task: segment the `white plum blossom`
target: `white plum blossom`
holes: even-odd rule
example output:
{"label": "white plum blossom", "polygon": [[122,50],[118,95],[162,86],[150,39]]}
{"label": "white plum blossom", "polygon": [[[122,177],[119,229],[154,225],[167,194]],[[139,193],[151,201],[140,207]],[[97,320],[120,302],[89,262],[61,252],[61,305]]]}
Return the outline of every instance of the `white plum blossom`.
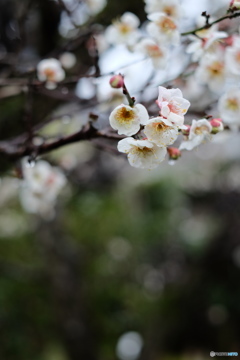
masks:
{"label": "white plum blossom", "polygon": [[94,16],[95,15],[102,11],[106,5],[107,4],[107,0],[86,0],[86,3],[88,7],[90,14]]}
{"label": "white plum blossom", "polygon": [[141,52],[146,55],[149,56],[152,62],[153,66],[157,69],[161,68],[165,68],[167,62],[167,58],[168,52],[166,47],[158,45],[153,39],[149,38],[143,38],[145,39],[140,40],[135,47],[135,50]]}
{"label": "white plum blossom", "polygon": [[226,62],[226,67],[229,72],[235,75],[240,75],[240,39],[239,37],[235,37],[233,40],[233,46],[230,46],[226,48],[225,58]]}
{"label": "white plum blossom", "polygon": [[220,53],[208,53],[204,55],[200,62],[199,66],[196,71],[195,75],[196,79],[200,84],[204,84],[209,86],[210,90],[217,93],[222,92],[225,82],[225,63],[224,61],[222,52],[218,52]]}
{"label": "white plum blossom", "polygon": [[108,43],[113,45],[120,44],[132,45],[135,44],[140,35],[140,31],[138,29],[140,22],[137,16],[134,14],[130,12],[125,12],[120,18],[120,19],[113,21],[112,25],[108,26],[105,33],[105,37]]}
{"label": "white plum blossom", "polygon": [[209,32],[206,37],[202,38],[198,38],[192,35],[188,37],[193,41],[187,46],[186,51],[187,53],[192,54],[192,60],[195,62],[199,60],[205,53],[214,53],[217,49],[221,40],[222,39],[228,37],[228,34],[225,32],[216,31],[214,32]]}
{"label": "white plum blossom", "polygon": [[211,135],[212,127],[209,121],[205,119],[200,119],[202,120],[193,120],[192,123],[190,130],[189,136],[187,141],[183,141],[180,146],[178,150],[191,150],[196,147],[198,146],[205,141],[211,139]]}
{"label": "white plum blossom", "polygon": [[223,119],[224,123],[228,124],[229,126],[237,124],[240,125],[240,88],[231,88],[225,93],[220,97],[218,104],[218,108],[220,116]]}
{"label": "white plum blossom", "polygon": [[143,140],[137,140],[131,137],[129,137],[119,141],[118,146],[118,151],[124,153],[128,154],[128,160],[131,166],[138,168],[142,168],[151,169],[155,168],[163,161],[165,157],[167,152],[166,147],[159,147],[153,143],[145,139]]}
{"label": "white plum blossom", "polygon": [[157,40],[158,42],[167,44],[178,45],[180,41],[180,34],[176,23],[174,19],[168,16],[161,12],[158,12],[148,15],[148,18],[151,22],[147,24],[146,29],[149,35]]}
{"label": "white plum blossom", "polygon": [[37,71],[38,79],[43,82],[46,82],[46,87],[50,89],[54,89],[56,87],[56,83],[61,82],[65,77],[65,73],[60,62],[56,59],[52,58],[48,59],[45,59],[39,62],[37,66]]}
{"label": "white plum blossom", "polygon": [[169,121],[168,120],[161,117],[157,117],[148,121],[148,122],[144,129],[144,132],[147,137],[149,141],[154,143],[158,146],[162,147],[173,144],[177,138],[178,136],[178,128]]}
{"label": "white plum blossom", "polygon": [[179,0],[145,0],[146,5],[145,8],[146,13],[149,14],[157,12],[161,12],[173,18],[177,19],[181,17],[183,12]]}
{"label": "white plum blossom", "polygon": [[48,214],[52,213],[53,211],[58,194],[66,183],[66,178],[62,171],[56,167],[52,167],[49,163],[43,160],[39,160],[34,167],[28,166],[26,161],[23,162],[23,178],[24,176],[23,184],[20,195],[20,198],[22,205],[27,212],[34,213],[40,213],[41,215]]}
{"label": "white plum blossom", "polygon": [[137,104],[132,107],[127,105],[121,104],[114,109],[111,113],[109,118],[110,124],[113,129],[117,130],[119,135],[125,135],[130,136],[136,134],[140,129],[140,125],[145,125],[149,119],[149,116],[146,108],[142,104]]}
{"label": "white plum blossom", "polygon": [[65,52],[62,54],[61,55],[59,59],[63,67],[63,68],[67,69],[71,69],[74,65],[75,66],[77,60],[75,54],[70,52]]}
{"label": "white plum blossom", "polygon": [[159,86],[159,94],[158,98],[157,103],[160,108],[160,113],[162,117],[166,118],[171,122],[176,125],[180,127],[183,125],[184,121],[184,116],[186,113],[190,105],[190,103],[188,100],[184,99],[181,90],[177,88],[178,89],[167,89],[161,86]]}

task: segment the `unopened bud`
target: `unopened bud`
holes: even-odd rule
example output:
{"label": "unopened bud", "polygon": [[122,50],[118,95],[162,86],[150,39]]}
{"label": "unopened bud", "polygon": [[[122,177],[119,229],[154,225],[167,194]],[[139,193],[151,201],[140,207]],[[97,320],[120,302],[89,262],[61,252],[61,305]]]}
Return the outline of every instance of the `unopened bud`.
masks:
{"label": "unopened bud", "polygon": [[112,77],[111,78],[109,82],[111,87],[114,88],[122,88],[124,83],[124,81],[122,75],[118,74],[120,75],[115,75]]}
{"label": "unopened bud", "polygon": [[191,127],[190,125],[183,125],[186,127],[181,129],[183,135],[188,136],[189,136],[190,131]]}
{"label": "unopened bud", "polygon": [[230,4],[230,8],[234,10],[239,10],[240,8],[240,1],[238,0],[231,0]]}
{"label": "unopened bud", "polygon": [[221,119],[219,118],[215,118],[211,120],[210,123],[212,127],[212,129],[211,133],[214,134],[218,134],[216,133],[220,132],[224,130],[224,127]]}
{"label": "unopened bud", "polygon": [[181,152],[178,148],[172,147],[171,147],[167,149],[169,155],[169,159],[173,160],[177,160],[180,156],[181,158]]}

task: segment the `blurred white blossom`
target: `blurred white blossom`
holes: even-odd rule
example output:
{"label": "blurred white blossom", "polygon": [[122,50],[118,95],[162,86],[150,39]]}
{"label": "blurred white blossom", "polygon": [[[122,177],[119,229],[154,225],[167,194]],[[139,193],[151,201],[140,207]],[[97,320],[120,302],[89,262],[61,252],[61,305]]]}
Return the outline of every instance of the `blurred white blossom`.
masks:
{"label": "blurred white blossom", "polygon": [[167,44],[178,45],[180,42],[180,34],[178,28],[178,27],[174,19],[168,16],[161,12],[158,12],[148,15],[148,18],[150,21],[146,28],[148,34],[154,38],[162,44],[164,43]]}
{"label": "blurred white blossom", "polygon": [[38,161],[34,166],[28,166],[27,160],[23,160],[23,176],[24,178],[20,193],[20,200],[23,207],[27,212],[34,213],[38,213],[42,215],[51,216],[54,212],[54,208],[58,194],[66,183],[66,179],[64,174],[60,169],[56,167],[52,167],[49,163],[43,160]]}
{"label": "blurred white blossom", "polygon": [[61,63],[57,59],[51,58],[50,59],[46,59],[39,62],[37,66],[37,71],[38,79],[43,82],[46,82],[46,87],[50,89],[54,89],[56,87],[56,83],[61,82],[65,77],[65,73],[63,69],[62,68]]}
{"label": "blurred white blossom", "polygon": [[113,21],[113,24],[109,26],[106,30],[105,35],[106,40],[111,44],[119,44],[134,45],[139,37],[140,36],[140,32],[138,29],[140,22],[137,16],[134,14],[130,12],[126,12],[117,20]]}

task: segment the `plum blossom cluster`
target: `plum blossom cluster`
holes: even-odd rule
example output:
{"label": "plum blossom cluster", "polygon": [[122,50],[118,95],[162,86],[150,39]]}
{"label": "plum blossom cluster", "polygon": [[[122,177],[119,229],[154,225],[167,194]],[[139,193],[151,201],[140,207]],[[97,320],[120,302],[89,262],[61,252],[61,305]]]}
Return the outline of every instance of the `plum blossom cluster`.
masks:
{"label": "plum blossom cluster", "polygon": [[115,108],[110,115],[109,121],[113,129],[117,130],[119,135],[126,135],[127,137],[119,141],[118,146],[119,151],[127,154],[129,162],[132,166],[142,168],[152,169],[158,166],[164,159],[167,153],[167,146],[173,144],[177,138],[181,129],[185,128],[184,123],[184,117],[190,105],[189,101],[183,98],[182,92],[178,89],[167,89],[160,86],[157,103],[160,109],[159,116],[150,119],[146,108],[141,104],[126,105],[122,104]]}
{"label": "plum blossom cluster", "polygon": [[[228,127],[234,129],[238,128],[240,124],[240,114],[239,99],[240,89],[239,85],[240,67],[240,37],[239,32],[230,35],[225,31],[219,31],[219,22],[210,27],[197,32],[193,35],[189,35],[190,44],[186,47],[186,52],[190,54],[193,62],[196,62],[196,70],[194,76],[195,81],[200,85],[208,89],[212,95],[210,95],[210,100],[213,97],[217,98],[218,105],[214,108],[217,116],[219,116]],[[230,9],[239,10],[239,1],[231,1]]]}
{"label": "plum blossom cluster", "polygon": [[64,174],[59,168],[51,166],[48,162],[43,160],[39,160],[36,164],[28,162],[25,158],[22,165],[23,173],[23,180],[21,184],[20,195],[20,200],[23,207],[27,212],[35,214],[39,214],[44,217],[51,218],[54,214],[54,210],[56,202],[58,195],[66,183],[66,179]]}
{"label": "plum blossom cluster", "polygon": [[182,9],[178,0],[163,0],[159,1],[155,0],[145,0],[146,5],[145,9],[147,13],[148,22],[145,29],[143,28],[139,28],[140,22],[137,16],[130,12],[126,12],[118,19],[114,20],[112,24],[106,29],[105,38],[108,43],[112,45],[125,44],[130,51],[144,54],[146,57],[150,58],[155,69],[164,69],[166,66],[169,52],[168,49],[172,46],[180,45],[179,21],[183,15]]}
{"label": "plum blossom cluster", "polygon": [[[170,159],[175,160],[181,156],[180,150],[192,150],[204,142],[212,139],[212,134],[216,134],[224,130],[222,119],[216,118],[209,121],[206,118],[198,120],[193,120],[191,125],[184,125],[184,116],[187,112],[191,103],[184,98],[180,89],[169,89],[159,86],[159,95],[156,102],[160,109],[159,116],[150,119],[147,110],[142,104],[136,104],[128,105],[122,104],[116,107],[111,113],[109,118],[110,124],[113,129],[117,130],[119,135],[126,135],[127,137],[119,141],[118,146],[119,152],[126,153],[130,164],[134,167],[151,169],[156,168],[164,159],[168,152]],[[120,87],[124,82],[120,74],[110,79],[110,84],[116,87]],[[181,132],[184,138],[180,145],[179,149],[167,146],[174,144]]]}

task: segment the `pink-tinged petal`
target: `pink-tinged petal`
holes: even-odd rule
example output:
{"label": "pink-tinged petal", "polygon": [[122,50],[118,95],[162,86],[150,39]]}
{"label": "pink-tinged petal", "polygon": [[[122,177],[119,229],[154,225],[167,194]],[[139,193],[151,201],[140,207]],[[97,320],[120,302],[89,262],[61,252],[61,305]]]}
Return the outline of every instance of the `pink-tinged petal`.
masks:
{"label": "pink-tinged petal", "polygon": [[171,111],[168,117],[168,119],[169,121],[177,126],[182,126],[184,122],[184,117],[180,115],[176,114],[172,112]]}
{"label": "pink-tinged petal", "polygon": [[170,110],[168,104],[169,103],[163,102],[162,104],[161,111],[161,115],[166,118],[168,118],[168,117],[170,114]]}
{"label": "pink-tinged petal", "polygon": [[183,115],[187,112],[190,106],[190,102],[187,100],[181,97],[174,97],[173,101],[175,102],[180,109]]}

